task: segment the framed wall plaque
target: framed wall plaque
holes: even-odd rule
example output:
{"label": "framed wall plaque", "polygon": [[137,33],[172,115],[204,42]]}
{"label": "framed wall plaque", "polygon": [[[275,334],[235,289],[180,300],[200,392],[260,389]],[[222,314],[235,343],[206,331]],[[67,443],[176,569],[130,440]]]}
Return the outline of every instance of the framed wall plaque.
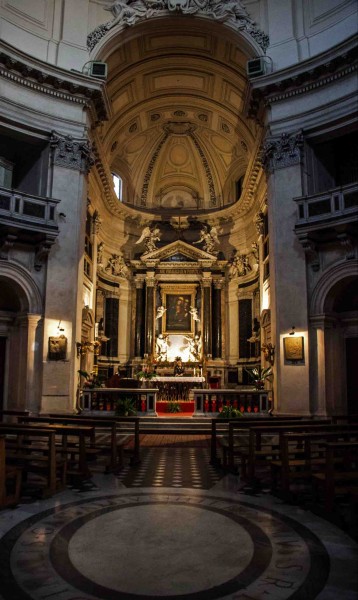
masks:
{"label": "framed wall plaque", "polygon": [[283,339],[284,345],[284,356],[285,360],[294,362],[298,361],[302,361],[304,358],[304,336],[292,336],[290,337],[286,337]]}

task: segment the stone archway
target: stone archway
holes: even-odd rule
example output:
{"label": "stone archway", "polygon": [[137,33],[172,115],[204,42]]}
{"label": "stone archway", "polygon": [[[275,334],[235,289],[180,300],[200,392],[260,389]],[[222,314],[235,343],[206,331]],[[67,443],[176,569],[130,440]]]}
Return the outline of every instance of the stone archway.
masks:
{"label": "stone archway", "polygon": [[0,391],[1,407],[9,409],[28,409],[32,411],[38,410],[39,406],[41,371],[42,326],[42,300],[40,292],[28,272],[21,266],[6,262],[0,264],[0,283],[2,291],[0,302],[0,344],[1,362],[0,366],[3,384]]}
{"label": "stone archway", "polygon": [[310,321],[312,346],[311,355],[312,382],[315,378],[313,370],[316,371],[317,386],[314,390],[312,412],[322,414],[336,414],[357,411],[355,399],[358,382],[355,380],[354,357],[357,353],[358,331],[357,281],[358,269],[358,261],[349,261],[335,266],[324,275],[316,287],[312,295]]}

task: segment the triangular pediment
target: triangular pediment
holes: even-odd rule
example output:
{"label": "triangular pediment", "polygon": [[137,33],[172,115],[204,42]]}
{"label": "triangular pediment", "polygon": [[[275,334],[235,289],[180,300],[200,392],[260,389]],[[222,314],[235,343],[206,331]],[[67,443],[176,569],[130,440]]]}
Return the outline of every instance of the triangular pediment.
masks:
{"label": "triangular pediment", "polygon": [[145,262],[149,261],[170,262],[186,262],[217,261],[217,257],[193,246],[181,240],[178,240],[158,249],[141,255],[141,261]]}

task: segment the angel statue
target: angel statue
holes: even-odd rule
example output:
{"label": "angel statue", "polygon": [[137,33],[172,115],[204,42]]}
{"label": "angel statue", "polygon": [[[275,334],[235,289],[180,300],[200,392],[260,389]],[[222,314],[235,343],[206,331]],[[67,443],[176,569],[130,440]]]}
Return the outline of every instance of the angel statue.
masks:
{"label": "angel statue", "polygon": [[162,318],[165,312],[166,312],[166,308],[163,306],[159,306],[157,309],[156,320]]}
{"label": "angel statue", "polygon": [[193,244],[198,244],[203,243],[204,247],[204,250],[210,254],[216,254],[219,252],[214,248],[220,243],[219,241],[216,227],[212,227],[209,233],[208,228],[205,224],[200,232],[201,238],[197,242],[193,242]]}
{"label": "angel statue", "polygon": [[201,337],[198,333],[194,336],[183,336],[186,341],[188,345],[189,353],[189,361],[197,362],[201,360],[202,346]]}
{"label": "angel statue", "polygon": [[151,230],[149,226],[146,226],[143,230],[140,238],[134,243],[139,244],[144,241],[146,248],[146,253],[152,252],[157,249],[156,242],[160,240],[160,232],[159,228],[155,227]]}
{"label": "angel statue", "polygon": [[169,339],[168,341],[168,336],[164,336],[162,333],[157,336],[156,341],[156,353],[158,362],[166,361],[167,359],[167,355],[168,347],[170,344]]}
{"label": "angel statue", "polygon": [[200,321],[200,319],[198,315],[198,309],[194,307],[191,306],[189,312],[192,317],[194,321]]}

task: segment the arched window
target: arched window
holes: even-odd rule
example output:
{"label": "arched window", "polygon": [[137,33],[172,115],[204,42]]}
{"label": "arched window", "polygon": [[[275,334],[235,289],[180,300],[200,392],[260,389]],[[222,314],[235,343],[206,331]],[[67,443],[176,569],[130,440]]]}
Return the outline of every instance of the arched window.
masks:
{"label": "arched window", "polygon": [[121,177],[116,174],[117,173],[112,173],[112,177],[114,186],[114,190],[117,197],[121,202],[122,200],[122,181]]}

